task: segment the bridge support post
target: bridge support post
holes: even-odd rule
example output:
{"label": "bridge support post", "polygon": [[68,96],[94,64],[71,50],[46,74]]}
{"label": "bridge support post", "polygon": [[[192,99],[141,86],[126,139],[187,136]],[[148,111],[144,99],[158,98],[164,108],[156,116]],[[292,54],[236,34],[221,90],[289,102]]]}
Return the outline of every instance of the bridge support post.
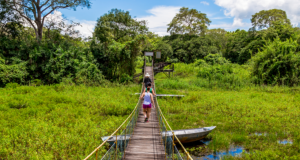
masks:
{"label": "bridge support post", "polygon": [[96,152],[96,160],[97,160],[98,156],[98,149]]}
{"label": "bridge support post", "polygon": [[125,129],[125,137],[124,150],[124,158],[125,160],[125,156],[126,154],[125,155],[126,147],[126,127]]}
{"label": "bridge support post", "polygon": [[172,160],[174,160],[174,144],[175,146],[174,139],[174,132],[172,131],[173,136],[172,147]]}
{"label": "bridge support post", "polygon": [[117,141],[117,137],[118,133],[116,131],[116,142],[115,155],[115,160],[117,160],[117,148],[118,144]]}
{"label": "bridge support post", "polygon": [[[166,133],[167,131],[165,127],[165,152],[167,152],[167,138]],[[160,118],[161,118],[161,117],[160,116]],[[162,122],[162,119],[161,120]],[[166,155],[167,157],[167,154]],[[166,159],[167,159],[167,158],[166,157]]]}

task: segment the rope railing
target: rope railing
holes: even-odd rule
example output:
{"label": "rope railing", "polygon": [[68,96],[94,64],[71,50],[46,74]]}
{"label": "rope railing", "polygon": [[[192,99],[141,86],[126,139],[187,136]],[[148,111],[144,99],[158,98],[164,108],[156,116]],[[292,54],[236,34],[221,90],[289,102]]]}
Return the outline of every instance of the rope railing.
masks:
{"label": "rope railing", "polygon": [[[105,140],[88,155],[84,160],[86,160],[92,157],[98,160],[98,153],[101,147],[103,147],[106,142],[114,140],[114,142],[107,151],[101,159],[104,160],[117,160],[125,158],[124,154],[128,144],[130,140],[130,135],[132,135],[137,121],[140,107],[143,102],[140,98],[133,111],[131,113],[121,125]],[[188,160],[192,160],[192,158],[186,150],[180,141],[174,133],[174,132],[168,123],[161,110],[158,104],[156,96],[154,100],[157,112],[161,136],[165,149],[166,159],[173,159],[171,160],[178,159],[183,160],[183,158],[175,145],[176,140],[181,146]],[[144,71],[146,68],[146,61],[144,61]],[[143,84],[141,91],[143,93],[144,86]],[[153,87],[155,91],[155,84],[153,81],[154,86]],[[119,131],[122,133],[118,135]],[[151,65],[153,66],[153,60]]]}
{"label": "rope railing", "polygon": [[[124,155],[126,148],[130,139],[130,135],[132,135],[134,130],[135,125],[137,120],[140,107],[142,103],[142,101],[140,98],[134,109],[124,122],[105,140],[87,156],[84,160],[86,160],[90,158],[94,155],[96,160],[98,159],[98,152],[101,147],[103,147],[106,142],[112,138],[115,138],[115,142],[113,144],[101,159],[104,160],[108,159],[112,159],[116,160],[118,159],[122,159],[123,155]],[[124,128],[121,134],[120,133],[118,137],[118,133],[123,128],[124,126]],[[141,93],[143,92],[144,86],[142,86]],[[129,140],[127,140],[128,138],[129,136]],[[123,125],[126,124],[128,125]]]}
{"label": "rope railing", "polygon": [[[182,159],[193,160],[193,159],[182,144],[178,138],[174,133],[174,132],[168,123],[159,106],[157,101],[157,97],[155,97],[154,100],[158,116],[158,118],[157,116],[160,126],[161,134],[163,141],[165,147],[166,159],[173,159],[171,160],[178,159]],[[183,158],[177,148],[175,144],[175,140],[179,143],[185,154],[186,158]],[[155,86],[155,81],[153,87],[156,93]],[[168,129],[166,128],[168,127]],[[153,78],[154,80],[154,77]],[[166,126],[167,124],[167,127]]]}
{"label": "rope railing", "polygon": [[[87,156],[84,160],[86,160],[90,158],[94,153],[96,157],[94,158],[97,159],[98,157],[98,152],[101,147],[110,139],[115,137],[116,139],[114,143],[102,158],[102,159],[106,159],[106,156],[113,156],[109,153],[112,152],[114,153],[114,158],[118,159],[120,159],[116,157],[122,157],[124,153],[127,146],[129,139],[126,143],[126,136],[130,136],[132,134],[138,114],[141,102],[140,99],[136,106],[132,112],[124,122],[104,141]],[[125,128],[122,133],[118,136],[117,132],[118,133],[119,132],[126,122],[128,122]],[[119,154],[116,153],[120,150]],[[113,158],[108,158],[111,159]],[[118,138],[119,136],[119,140]]]}

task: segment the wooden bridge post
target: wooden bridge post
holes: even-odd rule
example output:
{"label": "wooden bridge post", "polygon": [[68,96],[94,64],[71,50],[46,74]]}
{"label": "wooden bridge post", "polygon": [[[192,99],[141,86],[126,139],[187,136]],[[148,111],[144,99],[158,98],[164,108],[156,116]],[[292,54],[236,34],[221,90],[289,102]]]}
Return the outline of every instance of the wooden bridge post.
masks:
{"label": "wooden bridge post", "polygon": [[174,139],[174,132],[172,132],[173,136],[172,147],[172,160],[174,160],[174,144],[175,146]]}
{"label": "wooden bridge post", "polygon": [[96,152],[96,160],[97,160],[98,154],[98,149]]}
{"label": "wooden bridge post", "polygon": [[125,158],[125,154],[126,156],[125,152],[127,147],[126,146],[126,127],[125,130],[125,137],[124,150],[124,160]]}
{"label": "wooden bridge post", "polygon": [[[165,127],[165,152],[167,152],[167,138],[166,133],[167,131]],[[166,155],[167,157],[167,154]]]}
{"label": "wooden bridge post", "polygon": [[118,132],[116,132],[116,145],[115,156],[115,160],[117,160],[117,147],[118,143],[117,142],[117,138]]}

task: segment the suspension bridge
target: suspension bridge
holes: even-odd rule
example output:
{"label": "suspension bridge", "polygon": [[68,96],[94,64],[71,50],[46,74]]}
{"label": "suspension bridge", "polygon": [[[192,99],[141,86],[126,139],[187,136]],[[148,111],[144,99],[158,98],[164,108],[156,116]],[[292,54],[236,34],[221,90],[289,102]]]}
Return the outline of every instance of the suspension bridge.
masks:
{"label": "suspension bridge", "polygon": [[[134,109],[124,122],[105,140],[86,157],[85,160],[90,159],[96,159],[100,158],[103,160],[160,160],[171,159],[182,160],[184,159],[191,160],[192,158],[179,140],[174,133],[163,114],[158,104],[156,96],[154,98],[154,103],[155,108],[152,107],[150,119],[148,123],[145,123],[144,120],[142,105],[143,100],[139,99],[138,103]],[[153,60],[151,66],[147,66],[144,60],[144,76],[147,72],[149,74],[151,79],[154,84],[153,88],[155,92],[154,73],[155,75]],[[113,139],[114,142],[109,148],[105,154],[101,153],[106,146],[105,144],[108,140],[112,141]],[[179,152],[174,142],[178,142],[181,147],[183,151]],[[145,89],[143,84],[140,92],[143,93],[144,89]]]}

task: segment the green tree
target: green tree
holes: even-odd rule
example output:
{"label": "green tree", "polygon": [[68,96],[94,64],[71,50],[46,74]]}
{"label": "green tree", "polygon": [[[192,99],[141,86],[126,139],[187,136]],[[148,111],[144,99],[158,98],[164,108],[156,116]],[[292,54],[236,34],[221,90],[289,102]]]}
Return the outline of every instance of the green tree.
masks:
{"label": "green tree", "polygon": [[20,19],[19,19],[20,17],[15,14],[14,13],[12,9],[10,8],[9,4],[5,1],[0,1],[0,35],[1,37],[6,36],[12,36],[12,38],[16,38],[20,33],[18,28],[21,28],[22,26]]}
{"label": "green tree", "polygon": [[163,37],[159,36],[160,35],[155,34],[152,32],[148,32],[147,34],[147,38],[144,45],[143,50],[144,51],[161,51],[161,59],[155,59],[155,63],[160,62],[166,62],[168,57],[171,57],[173,53],[171,45],[169,44],[165,41],[163,41]]}
{"label": "green tree", "polygon": [[263,10],[253,15],[252,16],[251,22],[254,28],[258,27],[260,29],[264,28],[268,28],[268,27],[272,26],[273,22],[278,21],[280,21],[282,23],[291,24],[289,19],[288,19],[285,11],[278,9],[273,9],[269,10]]}
{"label": "green tree", "polygon": [[225,51],[226,45],[228,41],[228,32],[226,30],[219,28],[215,28],[217,29],[208,29],[205,34],[205,36],[215,41],[215,45],[219,48],[218,49],[222,51],[223,54]]}
{"label": "green tree", "polygon": [[247,62],[252,57],[260,51],[263,50],[265,45],[268,40],[272,41],[278,37],[282,41],[284,41],[291,38],[294,40],[298,39],[299,32],[299,28],[295,27],[292,27],[292,26],[288,24],[282,23],[280,21],[276,21],[274,22],[273,22],[272,26],[266,29],[260,30],[258,31],[253,28],[252,28],[247,32],[243,30],[242,31],[238,30],[234,32],[228,34],[228,42],[226,45],[226,49],[224,53],[224,56],[232,62],[235,63],[243,64]]}
{"label": "green tree", "polygon": [[146,21],[138,21],[132,18],[129,12],[127,11],[125,12],[121,10],[116,9],[112,9],[112,10],[100,17],[97,22],[95,29],[95,34],[99,41],[102,42],[109,43],[113,41],[117,41],[124,42],[131,39],[135,37],[139,34],[145,34],[148,30],[146,26]]}
{"label": "green tree", "polygon": [[39,41],[42,39],[43,33],[44,22],[46,17],[54,11],[59,9],[68,8],[73,8],[74,10],[79,6],[86,7],[90,8],[91,2],[88,0],[37,0],[4,0],[10,7],[12,9],[21,17],[27,21],[35,31],[36,37]]}
{"label": "green tree", "polygon": [[277,37],[273,42],[269,41],[268,42],[264,50],[260,52],[252,59],[253,63],[253,69],[252,74],[255,78],[256,82],[262,84],[279,84],[292,86],[295,85],[299,85],[300,81],[300,60],[299,45],[296,40],[288,39],[290,40],[282,41]]}
{"label": "green tree", "polygon": [[211,22],[207,17],[206,14],[200,12],[195,9],[191,9],[184,7],[183,6],[180,10],[180,12],[172,19],[171,23],[168,24],[168,27],[167,32],[169,32],[172,34],[183,34],[188,33],[189,35],[198,34],[204,33],[207,28]]}
{"label": "green tree", "polygon": [[226,49],[224,55],[224,57],[231,61],[231,62],[236,63],[238,62],[238,58],[242,49],[247,45],[247,40],[248,32],[244,30],[241,30],[237,29],[236,31],[232,32],[228,35],[228,43],[226,45]]}
{"label": "green tree", "polygon": [[172,47],[173,52],[171,59],[177,59],[182,62],[189,63],[193,63],[195,60],[204,58],[206,56],[211,53],[214,54],[219,52],[218,48],[213,40],[208,37],[195,35],[189,35],[187,34],[183,35],[179,35],[175,34],[173,35],[164,37],[164,41],[168,42]]}
{"label": "green tree", "polygon": [[94,39],[91,45],[91,50],[98,63],[100,64],[100,69],[103,73],[107,79],[114,80],[119,80],[121,75],[126,76],[122,74],[133,75],[135,72],[135,61],[137,56],[141,54],[146,37],[145,33],[147,33],[148,29],[145,21],[138,21],[132,18],[128,11],[124,11],[116,9],[112,9],[109,13],[105,14],[98,19],[94,34]]}

